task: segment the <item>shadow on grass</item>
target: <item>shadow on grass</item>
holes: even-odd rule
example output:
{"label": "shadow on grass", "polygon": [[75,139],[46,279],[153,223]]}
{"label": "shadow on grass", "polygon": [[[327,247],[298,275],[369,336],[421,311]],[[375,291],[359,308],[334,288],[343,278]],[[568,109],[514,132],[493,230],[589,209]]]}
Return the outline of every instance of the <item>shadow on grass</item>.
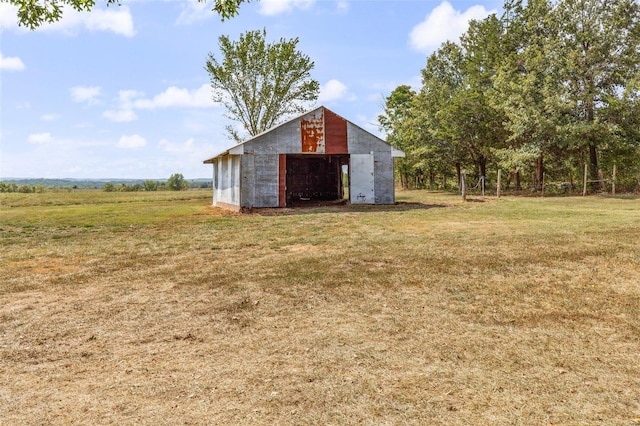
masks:
{"label": "shadow on grass", "polygon": [[282,208],[263,208],[243,209],[241,213],[263,216],[273,216],[302,215],[324,213],[369,213],[392,212],[401,212],[415,210],[424,210],[449,207],[447,204],[430,204],[415,202],[398,202],[392,205],[354,205],[346,203],[326,202],[309,202],[307,203],[299,203],[295,206]]}

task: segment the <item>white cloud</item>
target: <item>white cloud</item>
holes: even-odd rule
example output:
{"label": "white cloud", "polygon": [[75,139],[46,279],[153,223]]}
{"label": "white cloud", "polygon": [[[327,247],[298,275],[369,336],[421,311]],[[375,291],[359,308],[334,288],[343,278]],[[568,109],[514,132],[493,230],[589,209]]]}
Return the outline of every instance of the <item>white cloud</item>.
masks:
{"label": "white cloud", "polygon": [[117,108],[105,111],[102,115],[105,118],[113,122],[129,122],[137,120],[138,117],[133,110],[133,102],[137,97],[141,97],[144,93],[134,90],[119,90],[117,101],[118,104]]}
{"label": "white cloud", "polygon": [[477,19],[482,19],[495,11],[486,10],[483,6],[479,5],[473,6],[462,12],[454,9],[449,2],[443,1],[440,5],[435,8],[426,16],[424,20],[413,28],[409,36],[409,43],[412,48],[423,53],[429,53],[436,49],[445,41],[457,41],[462,34],[467,30],[470,20]]}
{"label": "white cloud", "polygon": [[119,140],[117,144],[118,148],[132,149],[144,147],[147,143],[146,139],[139,135],[136,134],[132,135],[123,135]]}
{"label": "white cloud", "polygon": [[102,116],[110,121],[115,122],[129,122],[137,120],[138,118],[134,111],[130,109],[122,109],[120,110],[108,110],[103,113]]}
{"label": "white cloud", "polygon": [[45,114],[41,116],[41,119],[44,121],[55,121],[61,118],[62,117],[58,114],[52,113],[50,114]]}
{"label": "white cloud", "polygon": [[307,9],[311,7],[315,2],[315,0],[260,0],[260,6],[259,13],[263,15],[272,16],[291,11],[296,8],[299,9]]}
{"label": "white cloud", "polygon": [[[56,22],[50,24],[46,23],[42,24],[37,31],[57,31],[69,34],[75,34],[81,29],[85,29],[91,31],[105,31],[129,37],[135,36],[135,31],[132,16],[127,6],[114,6],[104,9],[95,8],[90,12],[79,12],[68,6],[63,6],[62,13],[62,19]],[[2,2],[0,5],[0,30],[15,30],[19,29],[17,16],[18,10],[16,6]],[[24,27],[22,31],[27,31]]]}
{"label": "white cloud", "polygon": [[[114,122],[130,122],[139,119],[134,110],[149,110],[174,107],[179,108],[205,108],[214,107],[218,104],[213,103],[211,89],[208,84],[204,84],[200,88],[192,90],[172,86],[152,98],[144,98],[144,93],[134,90],[120,90],[114,107],[103,112],[102,116],[107,119]],[[78,91],[80,95],[85,94],[81,91]],[[87,97],[90,91],[86,89]]]}
{"label": "white cloud", "polygon": [[121,6],[116,9],[103,10],[94,10],[89,14],[84,16],[84,26],[91,31],[110,31],[116,34],[125,36],[126,37],[133,37],[136,33],[134,28],[133,19],[128,7],[124,6]]}
{"label": "white cloud", "polygon": [[76,86],[70,89],[72,98],[76,102],[86,102],[90,104],[93,104],[97,102],[97,98],[101,95],[103,89],[99,86]]}
{"label": "white cloud", "polygon": [[122,103],[126,105],[130,105],[132,100],[136,98],[136,97],[140,97],[143,96],[143,93],[135,90],[120,90],[118,93],[118,100]]}
{"label": "white cloud", "polygon": [[166,152],[173,153],[189,153],[194,151],[194,140],[195,139],[191,138],[181,144],[173,143],[165,139],[163,139],[159,142],[159,146]]}
{"label": "white cloud", "polygon": [[185,5],[184,2],[182,6],[182,11],[177,19],[176,23],[180,25],[188,25],[198,21],[204,20],[210,18],[214,16],[214,12],[210,10],[211,6],[207,3],[203,3],[196,0],[188,0]]}
{"label": "white cloud", "polygon": [[30,134],[28,137],[28,142],[34,144],[44,144],[52,141],[51,133],[47,132],[43,133]]}
{"label": "white cloud", "polygon": [[339,12],[344,13],[348,12],[349,8],[349,4],[348,2],[343,0],[340,0],[336,2],[336,7]]}
{"label": "white cloud", "polygon": [[212,99],[212,92],[209,84],[204,84],[199,89],[191,90],[180,88],[174,86],[170,87],[163,92],[155,96],[151,99],[138,99],[133,102],[134,107],[140,109],[150,109],[174,107],[179,107],[202,108],[213,107],[217,105]]}
{"label": "white cloud", "polygon": [[0,70],[13,71],[21,71],[26,68],[22,60],[18,57],[5,57],[0,51]]}
{"label": "white cloud", "polygon": [[0,30],[11,29],[18,28],[17,21],[17,17],[18,7],[8,3],[0,2]]}
{"label": "white cloud", "polygon": [[338,80],[332,79],[325,84],[320,86],[320,92],[318,100],[320,102],[327,102],[344,98],[349,96],[348,87]]}

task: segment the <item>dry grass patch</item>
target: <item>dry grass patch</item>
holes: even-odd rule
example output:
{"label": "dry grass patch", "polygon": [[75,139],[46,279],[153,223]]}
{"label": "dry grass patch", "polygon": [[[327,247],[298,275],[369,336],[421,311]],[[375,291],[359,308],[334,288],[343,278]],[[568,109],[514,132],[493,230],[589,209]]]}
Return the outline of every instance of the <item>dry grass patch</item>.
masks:
{"label": "dry grass patch", "polygon": [[[639,201],[600,198],[510,199],[463,204],[449,195],[399,192],[400,204],[381,208],[338,206],[234,215],[208,206],[208,192],[198,197],[82,203],[65,218],[63,202],[53,218],[29,219],[33,203],[1,208],[0,286],[0,424],[421,424],[626,425],[640,417],[640,288],[638,284],[640,220]],[[101,211],[110,211],[103,224],[95,221]]]}

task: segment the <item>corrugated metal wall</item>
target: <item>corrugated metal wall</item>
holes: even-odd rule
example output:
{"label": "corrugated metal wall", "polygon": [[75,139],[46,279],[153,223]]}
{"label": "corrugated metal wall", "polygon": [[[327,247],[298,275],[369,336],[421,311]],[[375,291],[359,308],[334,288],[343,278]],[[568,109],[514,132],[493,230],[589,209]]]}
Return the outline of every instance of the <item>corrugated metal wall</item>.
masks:
{"label": "corrugated metal wall", "polygon": [[[290,121],[243,144],[243,155],[227,155],[219,158],[214,164],[214,204],[217,202],[238,205],[245,207],[284,207],[286,203],[286,154],[299,154],[312,155],[319,154],[333,154],[370,155],[370,159],[360,158],[350,163],[350,173],[357,176],[366,173],[373,173],[373,186],[364,198],[367,203],[388,204],[395,202],[392,147],[385,142],[325,108],[319,108],[295,120]],[[363,183],[362,189],[369,185]]]}

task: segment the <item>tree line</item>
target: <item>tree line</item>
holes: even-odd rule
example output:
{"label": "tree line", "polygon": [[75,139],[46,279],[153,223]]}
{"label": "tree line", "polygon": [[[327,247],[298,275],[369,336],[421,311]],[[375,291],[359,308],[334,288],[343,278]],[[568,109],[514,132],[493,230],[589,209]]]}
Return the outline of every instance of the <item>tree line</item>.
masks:
{"label": "tree line", "polygon": [[422,72],[422,87],[417,91],[406,85],[399,86],[385,99],[384,112],[378,120],[390,143],[407,154],[397,162],[397,168],[403,187],[447,188],[458,183],[463,170],[476,179],[493,177],[501,169],[507,188],[541,190],[544,182],[565,189],[581,185],[586,166],[590,191],[602,191],[617,164],[616,188],[636,192],[640,185],[640,5],[634,0],[506,0],[502,16],[492,15],[482,20],[473,21],[457,43],[445,42],[429,57]]}
{"label": "tree line", "polygon": [[[105,192],[125,192],[148,191],[177,191],[182,190],[212,188],[212,182],[199,180],[191,181],[186,180],[181,173],[176,173],[171,175],[167,181],[147,180],[136,182],[113,182],[81,181],[71,185],[68,181],[57,179],[24,179],[23,182],[8,181],[6,182],[0,181],[0,193],[42,193],[49,190],[71,191],[77,189],[100,189]],[[27,183],[29,181],[39,181],[35,184]],[[54,184],[47,184],[47,182],[54,182]]]}

